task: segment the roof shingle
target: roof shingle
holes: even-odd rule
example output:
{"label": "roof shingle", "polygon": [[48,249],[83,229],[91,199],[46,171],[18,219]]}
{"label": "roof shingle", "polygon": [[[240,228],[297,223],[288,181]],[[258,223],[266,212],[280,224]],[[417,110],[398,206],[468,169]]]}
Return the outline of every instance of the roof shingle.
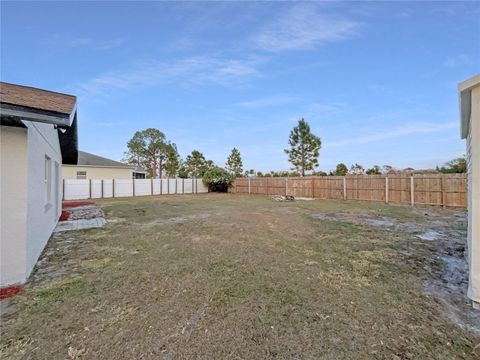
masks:
{"label": "roof shingle", "polygon": [[40,110],[49,111],[70,115],[75,110],[76,100],[76,96],[60,93],[45,90],[21,85],[12,84],[4,82],[0,82],[0,102],[2,103],[31,108]]}
{"label": "roof shingle", "polygon": [[78,151],[78,161],[77,165],[100,166],[112,167],[116,167],[135,168],[133,166],[116,161],[83,151]]}

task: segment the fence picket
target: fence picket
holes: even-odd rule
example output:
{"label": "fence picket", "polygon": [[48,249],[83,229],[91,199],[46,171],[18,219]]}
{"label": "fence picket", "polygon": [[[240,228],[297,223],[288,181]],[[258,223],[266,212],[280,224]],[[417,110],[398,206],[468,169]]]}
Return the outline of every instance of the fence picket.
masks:
{"label": "fence picket", "polygon": [[414,177],[413,174],[410,178],[410,198],[411,206],[414,206],[415,202],[415,188],[414,181]]}
{"label": "fence picket", "polygon": [[417,174],[413,176],[409,174],[389,174],[388,176],[382,175],[361,175],[341,177],[333,176],[297,178],[238,178],[233,183],[230,192],[239,194],[280,195],[287,194],[299,197],[308,196],[325,199],[334,199],[376,201],[388,203],[395,203],[435,205],[450,207],[467,207],[467,179],[466,174]]}
{"label": "fence picket", "polygon": [[389,201],[389,185],[388,176],[386,176],[385,179],[385,201],[388,205]]}
{"label": "fence picket", "polygon": [[201,179],[186,179],[191,181],[191,190],[186,191],[186,186],[185,179],[170,179],[175,181],[175,187],[167,180],[166,192],[162,191],[162,179],[62,179],[62,200],[74,200],[100,198],[110,198],[134,196],[146,196],[159,195],[171,193],[181,194],[190,193],[204,193],[208,192],[208,188],[203,184]]}

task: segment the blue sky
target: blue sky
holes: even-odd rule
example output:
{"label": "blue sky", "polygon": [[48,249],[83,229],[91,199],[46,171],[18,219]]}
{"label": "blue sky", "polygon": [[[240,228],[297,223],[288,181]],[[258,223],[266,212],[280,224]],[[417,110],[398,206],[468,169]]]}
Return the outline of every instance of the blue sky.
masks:
{"label": "blue sky", "polygon": [[196,148],[223,167],[232,146],[240,149],[246,170],[287,170],[289,165],[283,150],[287,145],[289,132],[299,118],[304,117],[321,140],[320,169],[330,171],[338,162],[422,168],[432,167],[464,153],[465,144],[459,137],[457,83],[480,72],[480,2],[474,2],[294,2],[83,2],[1,2],[1,80],[78,95],[80,149],[121,160],[128,140],[136,130],[156,127],[177,144],[182,158]]}

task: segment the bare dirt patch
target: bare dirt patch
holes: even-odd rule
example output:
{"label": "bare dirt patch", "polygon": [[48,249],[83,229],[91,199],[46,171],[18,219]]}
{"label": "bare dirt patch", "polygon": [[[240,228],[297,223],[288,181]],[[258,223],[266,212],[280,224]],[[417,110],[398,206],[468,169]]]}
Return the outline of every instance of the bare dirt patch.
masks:
{"label": "bare dirt patch", "polygon": [[370,214],[317,213],[312,215],[315,219],[344,222],[360,225],[365,225],[390,231],[405,233],[411,235],[411,239],[418,239],[432,242],[433,258],[438,263],[428,267],[432,275],[425,283],[425,291],[433,296],[444,305],[447,315],[459,326],[480,335],[480,311],[473,310],[466,296],[468,285],[468,271],[466,247],[466,214],[462,211],[443,211],[432,208],[422,208],[414,210],[423,214],[422,219],[398,219]]}
{"label": "bare dirt patch", "polygon": [[[476,359],[479,355],[479,336],[467,328],[459,326],[452,321],[438,297],[425,293],[425,283],[439,281],[444,270],[435,245],[441,240],[422,240],[417,236],[430,228],[447,237],[440,224],[457,213],[439,209],[428,214],[408,207],[333,201],[275,202],[269,198],[225,195],[208,195],[107,200],[98,201],[107,218],[118,220],[102,228],[63,233],[53,237],[24,292],[11,299],[17,311],[3,317],[0,357],[11,359],[63,359],[75,357],[89,359],[396,359]],[[334,213],[394,220],[393,229],[344,221],[315,220],[313,214]],[[429,225],[414,233],[397,230],[394,226],[412,222]],[[464,232],[464,224],[460,221],[449,230]],[[450,250],[453,257],[458,250],[454,246]],[[434,220],[439,227],[430,226]]]}
{"label": "bare dirt patch", "polygon": [[212,214],[206,213],[199,213],[197,214],[193,214],[189,215],[172,217],[170,218],[158,219],[145,223],[132,223],[132,225],[147,226],[154,226],[165,225],[178,224],[190,221],[199,220],[204,220],[208,218]]}

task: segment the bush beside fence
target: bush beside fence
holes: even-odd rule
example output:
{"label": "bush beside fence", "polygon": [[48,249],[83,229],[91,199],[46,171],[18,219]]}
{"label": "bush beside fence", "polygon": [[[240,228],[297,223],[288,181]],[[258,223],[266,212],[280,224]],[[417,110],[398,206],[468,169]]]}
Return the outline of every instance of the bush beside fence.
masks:
{"label": "bush beside fence", "polygon": [[335,176],[292,178],[239,178],[234,181],[229,191],[232,193],[243,194],[274,195],[292,195],[296,197],[306,197],[324,199],[335,199],[373,201],[389,203],[400,203],[434,205],[449,207],[467,207],[467,179],[466,174],[421,174],[415,175],[393,174],[388,176],[382,175]]}
{"label": "bush beside fence", "polygon": [[74,200],[104,198],[146,196],[170,194],[185,194],[204,193],[208,192],[208,187],[203,183],[202,179],[81,179],[63,179],[63,200]]}

